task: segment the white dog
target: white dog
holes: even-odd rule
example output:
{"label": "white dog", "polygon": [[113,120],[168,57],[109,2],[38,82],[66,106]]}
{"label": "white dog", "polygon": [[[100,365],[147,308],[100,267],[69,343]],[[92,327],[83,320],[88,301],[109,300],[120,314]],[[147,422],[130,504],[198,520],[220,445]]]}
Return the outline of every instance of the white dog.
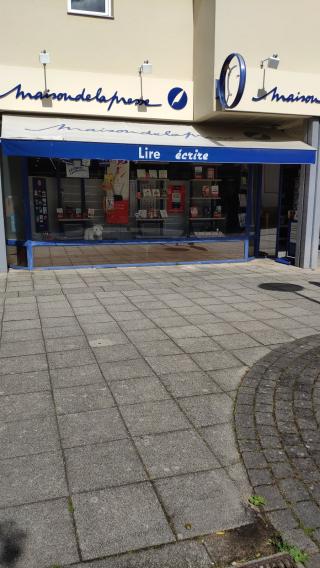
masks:
{"label": "white dog", "polygon": [[86,228],[84,232],[84,239],[87,240],[102,240],[103,234],[103,226],[97,224],[90,228]]}

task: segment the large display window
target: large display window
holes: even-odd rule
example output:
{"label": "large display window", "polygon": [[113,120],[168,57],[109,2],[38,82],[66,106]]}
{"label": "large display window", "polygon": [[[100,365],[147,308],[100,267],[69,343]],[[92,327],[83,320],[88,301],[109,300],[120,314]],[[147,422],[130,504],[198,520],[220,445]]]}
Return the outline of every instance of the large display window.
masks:
{"label": "large display window", "polygon": [[[239,164],[188,164],[133,162],[122,160],[110,160],[106,161],[85,159],[73,160],[38,158],[9,158],[5,188],[8,245],[16,245],[20,251],[15,263],[32,267],[111,265],[168,262],[207,262],[226,259],[239,260],[247,257],[247,242],[250,207],[250,170],[248,166]],[[27,248],[27,254],[21,254],[21,247]],[[19,234],[11,230],[19,225]]]}

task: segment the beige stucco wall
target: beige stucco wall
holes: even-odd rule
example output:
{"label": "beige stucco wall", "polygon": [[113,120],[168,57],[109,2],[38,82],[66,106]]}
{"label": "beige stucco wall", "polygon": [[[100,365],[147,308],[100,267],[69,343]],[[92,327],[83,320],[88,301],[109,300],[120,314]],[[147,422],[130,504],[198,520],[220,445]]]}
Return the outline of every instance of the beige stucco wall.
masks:
{"label": "beige stucco wall", "polygon": [[[25,90],[34,91],[43,90],[43,71],[39,61],[39,52],[45,49],[50,53],[51,61],[48,67],[48,87],[53,91],[78,92],[83,86],[93,92],[102,85],[105,94],[110,96],[116,89],[124,97],[139,97],[140,91],[138,68],[146,58],[153,63],[153,74],[144,77],[144,97],[162,103],[162,107],[143,113],[143,119],[192,120],[193,113],[192,88],[193,62],[193,0],[114,0],[114,19],[73,15],[67,13],[67,0],[19,0],[12,2],[0,0],[0,94],[17,83],[22,83]],[[0,110],[35,112],[81,114],[98,116],[107,114],[101,105],[82,103],[54,103],[52,109],[43,109],[40,101],[17,101],[11,96],[0,100]],[[187,91],[189,98],[188,106],[180,112],[171,109],[167,103],[168,89],[178,86]],[[118,105],[109,115],[139,119],[137,108]]]}
{"label": "beige stucco wall", "polygon": [[[320,36],[318,30],[318,23],[320,19],[320,4],[318,0],[261,0],[195,0],[195,29],[195,63],[206,50],[213,52],[212,59],[208,65],[206,57],[195,81],[194,90],[195,98],[194,103],[196,119],[210,118],[219,107],[208,88],[204,91],[203,87],[210,76],[211,85],[218,78],[224,59],[232,52],[240,53],[245,59],[247,67],[247,81],[244,97],[233,112],[244,112],[305,115],[304,116],[320,115],[320,104],[272,102],[266,99],[255,104],[252,99],[262,85],[262,71],[260,67],[260,61],[277,52],[280,59],[278,70],[266,69],[266,91],[277,85],[279,92],[286,95],[299,92],[305,95],[314,95],[320,99]],[[214,48],[212,46],[214,36]]]}

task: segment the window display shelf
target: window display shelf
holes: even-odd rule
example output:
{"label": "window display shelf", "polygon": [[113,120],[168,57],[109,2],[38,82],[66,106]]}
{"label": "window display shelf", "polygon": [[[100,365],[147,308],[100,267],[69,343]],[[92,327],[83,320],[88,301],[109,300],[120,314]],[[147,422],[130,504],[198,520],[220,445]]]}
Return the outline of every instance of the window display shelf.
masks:
{"label": "window display shelf", "polygon": [[64,222],[62,223],[69,222],[82,222],[93,221],[96,219],[93,217],[89,218],[61,218],[57,219],[59,223],[60,222]]}
{"label": "window display shelf", "polygon": [[227,218],[223,217],[189,217],[189,220],[192,221],[217,221],[224,220]]}
{"label": "window display shelf", "polygon": [[191,200],[219,200],[221,199],[220,195],[219,197],[197,197],[193,196],[192,195]]}

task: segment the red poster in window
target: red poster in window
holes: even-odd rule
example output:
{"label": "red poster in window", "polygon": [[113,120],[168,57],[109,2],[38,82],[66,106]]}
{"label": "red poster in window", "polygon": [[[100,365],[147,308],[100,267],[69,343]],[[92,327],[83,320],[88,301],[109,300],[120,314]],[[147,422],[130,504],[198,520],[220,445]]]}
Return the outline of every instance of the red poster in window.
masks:
{"label": "red poster in window", "polygon": [[180,213],[184,212],[185,206],[185,185],[169,185],[168,188],[168,202],[167,209],[168,213]]}
{"label": "red poster in window", "polygon": [[124,225],[128,224],[129,200],[120,200],[118,201],[114,201],[114,205],[112,209],[108,209],[106,212],[106,220],[108,224],[124,224]]}

